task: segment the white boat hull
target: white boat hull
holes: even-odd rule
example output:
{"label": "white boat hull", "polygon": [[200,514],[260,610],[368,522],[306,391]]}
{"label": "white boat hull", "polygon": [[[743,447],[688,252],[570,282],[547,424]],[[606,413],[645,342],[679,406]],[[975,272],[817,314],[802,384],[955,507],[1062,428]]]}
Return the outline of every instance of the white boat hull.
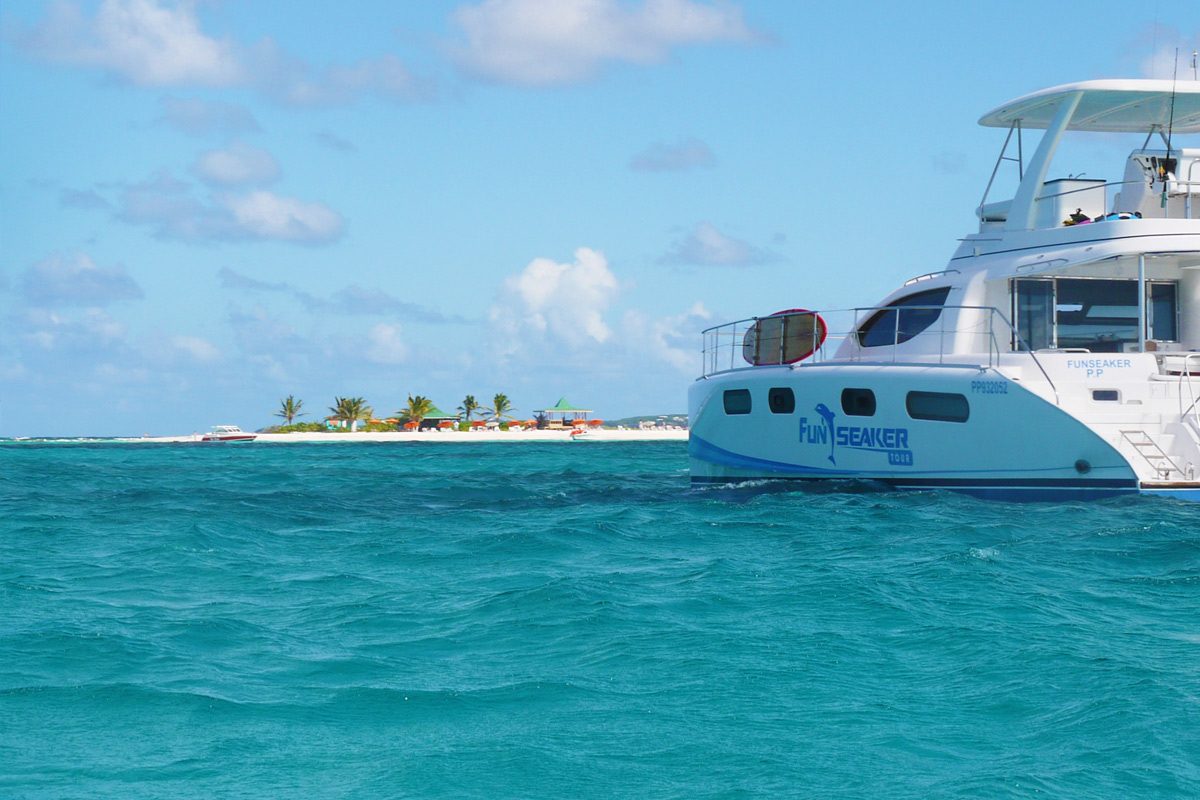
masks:
{"label": "white boat hull", "polygon": [[[691,474],[694,483],[728,483],[753,480],[870,481],[901,489],[948,489],[996,499],[1087,499],[1145,492],[1200,500],[1200,483],[1176,481],[1155,486],[1138,475],[1130,460],[1095,430],[1062,408],[993,369],[952,365],[890,365],[828,364],[797,368],[782,367],[733,370],[695,381],[689,393]],[[970,411],[964,422],[911,418],[906,405],[909,391],[961,395]],[[872,391],[876,407],[870,416],[846,414],[841,393],[848,388]],[[727,390],[749,390],[751,399],[750,413],[727,414],[722,400]],[[774,412],[767,402],[771,389],[791,389],[796,403],[791,413]]]}

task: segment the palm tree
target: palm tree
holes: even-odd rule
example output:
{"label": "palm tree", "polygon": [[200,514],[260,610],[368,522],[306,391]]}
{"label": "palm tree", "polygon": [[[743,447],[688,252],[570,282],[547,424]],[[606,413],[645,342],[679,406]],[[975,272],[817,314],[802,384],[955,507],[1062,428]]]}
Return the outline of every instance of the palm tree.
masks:
{"label": "palm tree", "polygon": [[293,395],[289,395],[288,397],[281,401],[281,406],[279,411],[275,412],[274,416],[279,416],[283,418],[286,425],[291,425],[295,417],[307,415],[301,411],[303,404],[303,400],[296,400]]}
{"label": "palm tree", "polygon": [[490,416],[498,422],[505,418],[511,418],[511,412],[513,408],[511,403],[505,394],[499,393],[494,396],[493,401],[493,406],[489,409],[485,409]]}
{"label": "palm tree", "polygon": [[470,422],[472,414],[482,408],[473,396],[469,394],[464,399],[462,403],[457,410],[463,413],[465,418],[466,422]]}
{"label": "palm tree", "polygon": [[350,422],[351,432],[356,432],[359,420],[368,419],[372,416],[373,411],[366,403],[365,399],[361,397],[335,397],[335,405],[329,409],[336,418],[345,422]]}
{"label": "palm tree", "polygon": [[397,415],[409,422],[414,422],[419,430],[421,422],[424,418],[433,408],[433,403],[429,398],[419,395],[416,396],[408,395],[406,407],[397,413]]}

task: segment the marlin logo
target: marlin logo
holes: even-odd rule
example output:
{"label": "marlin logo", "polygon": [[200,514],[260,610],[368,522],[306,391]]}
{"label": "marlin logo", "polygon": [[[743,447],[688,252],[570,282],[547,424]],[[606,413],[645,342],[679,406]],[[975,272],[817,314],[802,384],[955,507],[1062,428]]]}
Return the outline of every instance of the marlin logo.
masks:
{"label": "marlin logo", "polygon": [[819,403],[814,410],[824,419],[828,432],[828,437],[830,444],[830,452],[827,459],[836,466],[836,461],[834,457],[835,438],[833,422],[836,416],[825,404]]}

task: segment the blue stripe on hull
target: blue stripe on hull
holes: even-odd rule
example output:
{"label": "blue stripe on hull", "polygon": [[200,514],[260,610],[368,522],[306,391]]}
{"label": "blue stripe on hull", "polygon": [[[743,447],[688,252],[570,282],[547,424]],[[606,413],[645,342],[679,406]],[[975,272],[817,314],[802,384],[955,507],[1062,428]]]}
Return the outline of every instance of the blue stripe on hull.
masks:
{"label": "blue stripe on hull", "polygon": [[[699,437],[693,432],[689,439],[689,455],[696,460],[753,474],[730,476],[691,476],[693,484],[733,484],[756,480],[797,481],[807,483],[856,480],[876,482],[895,489],[943,489],[994,500],[1047,501],[1097,499],[1139,493],[1139,486],[1136,478],[1060,477],[1018,477],[982,478],[966,477],[962,472],[940,476],[918,476],[895,471],[887,473],[864,473],[804,466],[754,457],[729,451]],[[1181,498],[1190,491],[1185,490],[1160,490],[1164,495]],[[1200,488],[1194,497],[1186,498],[1200,500]]]}

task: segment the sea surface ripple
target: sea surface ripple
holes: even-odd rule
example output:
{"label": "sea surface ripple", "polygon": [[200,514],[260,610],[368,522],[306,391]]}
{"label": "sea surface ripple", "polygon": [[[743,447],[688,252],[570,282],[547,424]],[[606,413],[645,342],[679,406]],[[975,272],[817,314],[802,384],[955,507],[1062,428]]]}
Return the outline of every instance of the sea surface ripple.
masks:
{"label": "sea surface ripple", "polygon": [[1200,793],[1200,505],[1141,498],[1082,504],[1004,504],[936,492],[892,493],[859,486],[819,491],[769,485],[691,489],[683,443],[242,445],[0,444],[0,796],[9,798],[412,797],[596,797],[1183,798]]}

